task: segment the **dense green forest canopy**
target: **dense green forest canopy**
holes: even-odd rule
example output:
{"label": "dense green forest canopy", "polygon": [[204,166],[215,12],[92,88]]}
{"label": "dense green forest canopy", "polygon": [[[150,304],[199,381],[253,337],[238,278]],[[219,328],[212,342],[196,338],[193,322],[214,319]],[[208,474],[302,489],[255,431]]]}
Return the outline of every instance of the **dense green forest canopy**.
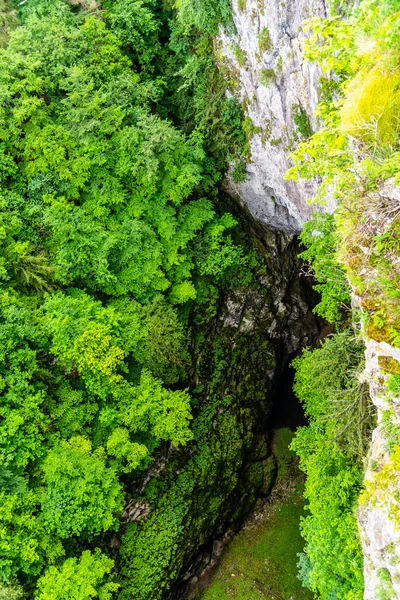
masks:
{"label": "dense green forest canopy", "polygon": [[14,7],[8,0],[0,1],[2,28],[0,56],[0,214],[1,224],[0,307],[0,384],[2,396],[0,411],[0,598],[34,597],[43,600],[67,598],[110,598],[118,587],[102,535],[117,530],[124,503],[125,476],[146,468],[160,443],[185,444],[191,440],[191,401],[187,388],[189,313],[207,301],[207,295],[227,273],[245,260],[229,233],[236,221],[215,206],[217,188],[229,154],[240,153],[246,142],[241,126],[241,108],[235,99],[226,100],[224,86],[210,55],[211,37],[188,18],[155,0],[121,0],[99,3],[94,0],[29,0]]}

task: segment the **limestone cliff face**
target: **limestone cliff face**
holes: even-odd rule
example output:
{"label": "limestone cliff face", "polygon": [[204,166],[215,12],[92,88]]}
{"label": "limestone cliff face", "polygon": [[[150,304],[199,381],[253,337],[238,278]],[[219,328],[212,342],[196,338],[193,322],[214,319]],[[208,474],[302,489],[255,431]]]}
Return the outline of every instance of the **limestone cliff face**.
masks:
{"label": "limestone cliff face", "polygon": [[[231,71],[236,85],[235,94],[239,95],[252,124],[251,159],[247,166],[247,179],[236,185],[230,177],[226,183],[227,189],[258,220],[267,226],[287,232],[298,233],[302,225],[311,215],[311,209],[306,200],[314,194],[317,183],[284,181],[284,176],[291,163],[288,156],[294,145],[318,127],[313,115],[318,99],[318,88],[321,74],[318,65],[305,62],[302,53],[305,35],[302,31],[302,24],[305,19],[316,16],[327,16],[326,0],[236,0],[232,0],[233,16],[237,32],[234,36],[221,31],[219,57]],[[327,206],[327,210],[332,210],[334,206]]]}
{"label": "limestone cliff face", "polygon": [[[369,495],[367,502],[361,502],[358,513],[360,532],[364,555],[365,600],[374,600],[380,598],[400,599],[400,530],[393,518],[393,507],[397,506],[400,493],[400,473],[393,467],[384,484],[374,485],[373,493]],[[377,410],[378,424],[373,434],[365,477],[366,483],[376,481],[377,476],[393,462],[389,452],[390,444],[399,442],[394,437],[393,431],[400,432],[400,398],[387,389],[388,372],[400,372],[400,350],[385,341],[378,341],[369,338],[365,334],[366,354],[366,364],[365,375],[370,387],[370,396]],[[400,188],[390,180],[381,186],[378,194],[387,199],[392,207],[388,220],[394,220],[400,210]],[[362,309],[363,301],[354,295],[355,306]],[[389,414],[390,424],[385,419]]]}
{"label": "limestone cliff face", "polygon": [[[380,597],[395,599],[400,598],[400,531],[394,522],[391,513],[391,505],[395,494],[400,492],[400,481],[394,477],[382,502],[373,497],[367,504],[362,504],[359,509],[358,518],[364,557],[365,600],[375,600]],[[367,469],[365,476],[366,481],[371,480],[390,462],[387,436],[382,421],[383,413],[391,408],[400,427],[400,398],[390,399],[386,392],[384,382],[386,378],[379,365],[379,357],[393,358],[400,362],[400,351],[387,343],[366,339],[366,374],[369,381],[371,398],[377,409],[378,415],[378,425],[373,434]],[[386,591],[386,596],[380,595]]]}
{"label": "limestone cliff face", "polygon": [[[289,154],[296,144],[319,127],[313,115],[318,99],[320,72],[318,65],[304,62],[303,49],[305,35],[302,31],[302,24],[305,19],[316,16],[327,16],[327,3],[322,0],[232,0],[233,16],[236,28],[236,35],[221,31],[219,38],[219,59],[230,72],[236,85],[234,92],[240,97],[249,120],[251,135],[251,159],[247,165],[247,179],[241,183],[235,183],[229,175],[226,182],[227,191],[260,223],[266,227],[297,234],[312,214],[307,199],[313,196],[318,182],[287,182],[283,177],[291,165]],[[400,471],[392,482],[386,500],[371,498],[359,507],[358,513],[360,532],[364,554],[365,600],[383,598],[400,599],[400,529],[396,528],[391,513],[393,494],[400,494]],[[373,435],[365,477],[366,481],[372,480],[390,461],[387,429],[383,423],[383,415],[390,409],[393,423],[400,428],[400,398],[389,397],[386,385],[387,375],[381,367],[385,360],[400,362],[400,351],[387,343],[369,339],[365,334],[366,354],[365,378],[369,382],[371,398],[377,410],[378,425]],[[393,203],[400,203],[400,188],[392,186],[380,191],[386,195],[390,192]],[[361,309],[362,299],[354,296],[355,306]],[[330,213],[335,207],[332,201],[325,207]]]}

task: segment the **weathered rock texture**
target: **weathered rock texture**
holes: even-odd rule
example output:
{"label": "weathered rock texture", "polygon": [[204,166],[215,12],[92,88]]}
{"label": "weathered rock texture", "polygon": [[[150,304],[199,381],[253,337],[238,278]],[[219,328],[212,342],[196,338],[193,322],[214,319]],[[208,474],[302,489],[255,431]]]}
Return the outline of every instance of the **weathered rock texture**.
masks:
{"label": "weathered rock texture", "polygon": [[[387,503],[374,505],[374,499],[359,508],[359,524],[364,556],[365,600],[377,600],[386,588],[393,589],[395,594],[389,593],[385,598],[400,599],[400,531],[396,526],[390,515],[389,502],[390,498],[388,493]],[[385,429],[382,425],[382,414],[392,407],[400,427],[400,398],[390,399],[386,393],[384,381],[387,377],[382,373],[378,361],[379,357],[388,357],[395,358],[400,364],[400,351],[386,343],[366,339],[366,373],[370,386],[371,399],[377,408],[378,416],[378,425],[373,434],[365,480],[372,480],[385,464],[390,461]],[[400,492],[400,481],[393,481],[390,494],[396,489]],[[390,581],[387,575],[385,580],[385,572],[390,573]]]}
{"label": "weathered rock texture", "polygon": [[[394,474],[386,492],[380,495],[379,499],[372,497],[367,504],[361,504],[358,513],[360,531],[364,555],[365,600],[374,600],[381,598],[400,600],[400,530],[395,524],[391,514],[390,506],[400,492],[400,479]],[[383,421],[383,416],[386,411],[390,411],[393,425],[400,429],[400,398],[388,392],[386,385],[389,373],[381,367],[386,364],[396,365],[400,370],[400,349],[396,348],[384,341],[376,341],[365,336],[366,352],[366,362],[365,375],[370,387],[370,396],[377,410],[378,425],[373,434],[365,477],[366,481],[373,479],[391,459],[388,450],[388,439],[391,435]],[[390,180],[383,185],[378,193],[391,201],[394,210],[400,202],[400,189]],[[354,295],[355,308],[362,308],[362,300]],[[396,211],[392,211],[392,217],[396,218]]]}
{"label": "weathered rock texture", "polygon": [[[269,493],[275,467],[271,461],[267,432],[268,414],[271,409],[275,386],[289,355],[303,346],[312,343],[319,334],[317,321],[311,311],[308,282],[299,276],[300,263],[297,257],[298,247],[291,236],[277,232],[247,231],[248,238],[257,237],[260,260],[251,277],[248,268],[226,284],[221,290],[211,319],[207,307],[194,326],[192,353],[191,391],[194,401],[193,442],[185,448],[165,447],[149,474],[131,486],[132,499],[125,509],[122,548],[123,556],[125,544],[129,544],[128,560],[122,565],[125,576],[123,587],[130,590],[130,597],[142,600],[178,600],[184,597],[191,583],[217,556],[227,532],[237,530],[260,495]],[[162,486],[158,499],[148,503],[145,488]]]}
{"label": "weathered rock texture", "polygon": [[[299,275],[300,264],[297,258],[297,247],[291,236],[270,231],[259,236],[259,250],[267,270],[249,285],[234,285],[223,298],[216,319],[205,328],[199,340],[201,345],[194,350],[198,365],[194,374],[196,385],[203,387],[209,405],[207,411],[213,407],[214,415],[211,426],[199,444],[202,453],[208,446],[211,450],[206,477],[194,469],[191,478],[201,477],[195,483],[188,512],[186,531],[179,545],[179,551],[174,564],[182,564],[179,579],[166,597],[171,600],[187,597],[187,591],[197,576],[214,563],[227,534],[238,529],[260,495],[268,493],[272,483],[273,470],[268,441],[268,415],[272,406],[275,385],[290,354],[313,342],[319,334],[317,321],[311,311],[308,284]],[[193,463],[199,460],[194,454]]]}
{"label": "weathered rock texture", "polygon": [[[288,156],[296,142],[306,136],[310,126],[314,130],[318,127],[313,115],[318,99],[319,78],[321,74],[318,66],[304,61],[302,51],[305,35],[301,30],[302,22],[309,17],[326,16],[327,10],[325,0],[238,0],[232,0],[233,16],[237,31],[236,36],[221,31],[220,39],[222,60],[232,72],[232,78],[236,84],[235,94],[239,95],[244,104],[246,114],[250,117],[254,127],[251,142],[251,160],[247,165],[247,180],[236,185],[229,177],[226,183],[227,190],[245,206],[253,216],[267,226],[287,232],[298,233],[301,229],[302,223],[310,217],[311,209],[306,200],[314,194],[318,183],[284,181],[284,174],[292,164]],[[326,206],[328,211],[334,206]]]}

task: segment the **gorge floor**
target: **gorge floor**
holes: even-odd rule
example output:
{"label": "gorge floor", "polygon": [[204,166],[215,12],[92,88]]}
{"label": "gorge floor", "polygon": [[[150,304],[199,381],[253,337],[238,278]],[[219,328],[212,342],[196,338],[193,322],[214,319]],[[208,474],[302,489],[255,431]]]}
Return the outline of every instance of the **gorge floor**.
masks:
{"label": "gorge floor", "polygon": [[303,588],[297,576],[297,554],[301,552],[304,544],[299,531],[300,520],[304,513],[303,486],[304,478],[298,467],[297,459],[288,447],[294,434],[288,427],[274,430],[272,437],[272,448],[277,464],[277,478],[271,493],[267,498],[259,502],[239,533],[234,537],[224,550],[220,562],[211,575],[207,589],[198,591],[196,600],[311,600],[314,594]]}

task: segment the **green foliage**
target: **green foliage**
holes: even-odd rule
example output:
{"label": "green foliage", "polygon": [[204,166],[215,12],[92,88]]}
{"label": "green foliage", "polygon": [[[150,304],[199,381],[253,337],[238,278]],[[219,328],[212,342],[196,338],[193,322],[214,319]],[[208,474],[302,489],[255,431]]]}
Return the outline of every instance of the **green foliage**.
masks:
{"label": "green foliage", "polygon": [[360,499],[361,503],[365,504],[370,503],[374,506],[383,507],[385,511],[394,522],[396,529],[400,523],[400,512],[397,501],[398,482],[400,467],[400,446],[394,446],[390,457],[390,461],[384,464],[379,472],[375,473],[373,478],[365,482],[365,487]]}
{"label": "green foliage", "polygon": [[[344,20],[340,14],[328,19],[311,19],[305,28],[312,33],[305,44],[305,53],[308,60],[317,60],[326,74],[333,71],[335,76],[331,83],[323,82],[324,95],[315,112],[322,122],[322,128],[305,142],[301,142],[293,154],[295,165],[286,175],[287,179],[308,178],[324,178],[319,191],[312,200],[323,204],[332,192],[340,204],[337,214],[337,236],[340,253],[338,259],[343,266],[353,287],[362,300],[362,307],[368,315],[367,334],[374,339],[399,345],[400,305],[398,291],[400,277],[397,258],[398,250],[398,211],[392,212],[385,198],[373,193],[386,179],[399,176],[399,101],[398,84],[400,68],[400,56],[397,43],[400,24],[398,2],[389,0],[383,2],[363,0]],[[350,136],[357,138],[357,153],[349,140]]]}
{"label": "green foliage", "polygon": [[258,43],[259,53],[262,54],[272,49],[272,42],[270,33],[267,27],[263,27],[259,33],[258,36]]}
{"label": "green foliage", "polygon": [[368,141],[385,145],[389,145],[395,143],[398,137],[398,123],[400,116],[400,94],[399,90],[400,80],[400,73],[389,73],[381,66],[377,66],[367,72],[361,71],[348,87],[345,100],[341,112],[341,119],[344,130],[353,136]]}
{"label": "green foliage", "polygon": [[96,549],[92,555],[90,551],[84,551],[79,559],[75,558],[69,558],[65,560],[60,569],[54,566],[50,566],[43,576],[38,580],[38,592],[34,598],[38,600],[63,600],[67,598],[70,600],[88,600],[91,598],[98,598],[101,600],[111,600],[114,596],[113,592],[118,590],[118,584],[110,582],[105,582],[104,578],[109,575],[113,567],[114,562]]}
{"label": "green foliage", "polygon": [[305,557],[300,557],[300,576],[304,584],[323,597],[334,597],[348,600],[363,597],[362,555],[354,511],[362,476],[362,459],[367,449],[369,432],[373,425],[371,406],[367,391],[356,377],[362,371],[363,349],[362,344],[354,339],[352,332],[345,331],[325,340],[321,348],[312,351],[306,349],[301,356],[294,361],[296,372],[294,390],[303,404],[311,425],[298,429],[291,446],[300,457],[300,467],[307,475],[305,494],[308,504],[309,515],[302,522],[301,530],[306,542]]}
{"label": "green foliage", "polygon": [[231,3],[227,0],[176,0],[175,6],[178,8],[179,19],[186,25],[194,25],[200,30],[212,34],[216,34],[219,24],[229,28],[233,28]]}
{"label": "green foliage", "polygon": [[4,586],[0,584],[0,599],[3,600],[19,600],[23,598],[23,592],[22,587],[17,584],[18,585]]}
{"label": "green foliage", "polygon": [[259,79],[260,83],[266,86],[270,85],[271,82],[275,81],[275,72],[273,69],[263,68],[260,71],[259,75]]}
{"label": "green foliage", "polygon": [[239,101],[226,98],[223,78],[214,64],[210,31],[230,20],[230,3],[208,6],[184,1],[176,14],[152,1],[132,0],[98,3],[91,0],[34,0],[18,4],[18,18],[8,2],[0,2],[0,188],[0,389],[2,396],[0,411],[0,597],[78,600],[112,598],[117,589],[110,575],[114,563],[108,557],[110,537],[118,530],[127,481],[132,482],[150,463],[162,442],[179,447],[191,441],[191,399],[187,390],[190,339],[189,318],[199,296],[200,308],[209,288],[216,298],[227,277],[248,263],[242,248],[234,242],[235,219],[214,207],[218,183],[230,157],[238,159],[246,140]]}
{"label": "green foliage", "polygon": [[382,428],[385,436],[386,446],[387,444],[387,449],[391,454],[396,446],[400,446],[400,427],[397,421],[396,416],[393,410],[387,410],[383,412],[382,419]]}
{"label": "green foliage", "polygon": [[[201,451],[196,453],[176,479],[168,493],[164,495],[150,518],[141,525],[132,524],[128,526],[122,540],[121,552],[122,564],[121,570],[122,582],[120,595],[121,599],[156,600],[162,597],[163,590],[180,570],[184,555],[183,550],[188,541],[197,548],[201,537],[203,528],[210,527],[210,519],[217,522],[227,490],[233,490],[237,482],[237,469],[241,461],[241,427],[234,415],[227,412],[218,418],[218,436],[213,435],[211,440],[198,438],[198,442],[202,445]],[[195,490],[202,480],[207,489],[207,494]],[[225,471],[221,476],[220,467],[223,463]],[[217,486],[223,490],[221,494],[216,493]],[[212,508],[207,503],[212,503]]]}
{"label": "green foliage", "polygon": [[243,127],[244,116],[242,108],[233,88],[231,96],[227,97],[226,91],[232,77],[219,54],[214,38],[204,29],[199,30],[182,19],[171,22],[170,55],[167,64],[167,71],[171,85],[171,97],[167,107],[170,112],[172,103],[174,120],[178,117],[182,128],[196,140],[202,140],[208,155],[206,164],[208,189],[214,193],[216,188],[212,188],[220,179],[220,171],[226,168],[228,160],[242,160],[246,157],[247,147],[247,140]]}
{"label": "green foliage", "polygon": [[267,598],[295,598],[306,600],[313,598],[312,592],[303,588],[297,577],[296,566],[296,554],[304,547],[299,528],[300,517],[304,515],[303,484],[302,474],[298,471],[294,453],[287,448],[294,434],[290,430],[282,429],[274,432],[272,443],[274,455],[278,467],[276,493],[265,502],[266,511],[256,510],[256,518],[248,520],[245,528],[240,531],[226,547],[219,563],[213,571],[211,577],[211,583],[203,595],[204,600],[227,600],[233,598],[244,600],[261,600]]}
{"label": "green foliage", "polygon": [[247,61],[246,52],[241,48],[239,44],[234,45],[234,54],[237,61],[240,67],[244,67]]}
{"label": "green foliage", "polygon": [[49,452],[43,464],[45,491],[42,501],[42,513],[45,524],[49,531],[61,538],[66,538],[75,535],[100,533],[107,530],[116,525],[115,514],[121,511],[123,498],[120,486],[112,469],[105,467],[105,451],[99,447],[93,454],[91,450],[91,442],[81,437],[74,437],[68,442],[62,442],[60,446],[55,448]]}
{"label": "green foliage", "polygon": [[[255,398],[264,399],[265,387],[259,385],[258,377],[263,377],[264,369],[254,368],[255,349],[262,365],[274,366],[274,350],[268,340],[255,338],[254,332],[236,339],[233,347],[228,332],[224,331],[213,346],[201,335],[198,341],[201,354],[197,368],[199,377],[207,388],[197,390],[198,414],[193,424],[194,442],[191,448],[190,459],[183,463],[178,455],[176,461],[170,461],[168,475],[153,483],[148,491],[153,510],[146,520],[128,525],[121,544],[121,599],[156,600],[162,597],[164,591],[182,567],[185,557],[207,539],[210,531],[214,531],[222,519],[232,519],[231,501],[243,479],[240,469],[245,467],[245,456],[255,444],[254,432],[257,418]],[[263,472],[258,466],[245,482],[243,490],[249,499],[262,484]],[[231,373],[253,373],[244,378],[231,378]],[[207,402],[198,402],[206,392]]]}
{"label": "green foliage", "polygon": [[314,350],[306,349],[299,358],[295,359],[293,363],[296,369],[296,374],[294,388],[297,395],[304,405],[306,415],[316,422],[324,422],[324,432],[349,455],[357,456],[360,460],[364,455],[368,447],[368,436],[373,422],[370,401],[366,384],[359,382],[359,376],[363,369],[364,353],[364,347],[362,341],[354,338],[354,333],[350,330],[345,330],[326,339],[320,348]]}
{"label": "green foliage", "polygon": [[298,105],[293,107],[292,112],[293,120],[296,126],[297,132],[302,139],[308,139],[313,133],[310,121],[306,111],[302,107]]}
{"label": "green foliage", "polygon": [[312,219],[306,223],[300,237],[301,242],[308,248],[301,253],[300,257],[309,262],[318,284],[313,287],[321,294],[321,301],[313,310],[333,324],[343,320],[343,313],[350,310],[350,288],[344,271],[337,258],[338,237],[336,231],[334,216],[318,212],[314,212]]}

